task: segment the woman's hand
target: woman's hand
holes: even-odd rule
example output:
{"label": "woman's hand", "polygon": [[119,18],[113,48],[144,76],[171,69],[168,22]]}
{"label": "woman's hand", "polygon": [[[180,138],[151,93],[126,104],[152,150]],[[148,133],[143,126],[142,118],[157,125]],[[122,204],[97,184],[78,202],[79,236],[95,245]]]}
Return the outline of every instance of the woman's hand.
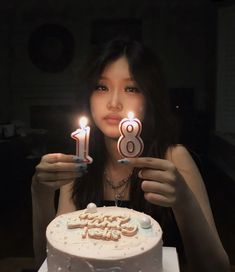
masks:
{"label": "woman's hand", "polygon": [[183,177],[172,162],[167,160],[155,158],[145,157],[139,158],[130,158],[118,161],[121,163],[127,164],[140,169],[138,176],[143,180],[141,186],[144,192],[144,196],[146,200],[153,204],[162,206],[167,207],[173,207],[182,202],[188,191],[188,187]]}
{"label": "woman's hand", "polygon": [[43,156],[40,162],[36,167],[36,171],[33,178],[33,186],[41,186],[49,188],[54,190],[58,189],[62,186],[72,182],[77,178],[82,176],[86,171],[87,167],[85,163],[82,163],[78,157],[73,155],[69,155],[58,153],[54,153],[52,154],[48,154]]}
{"label": "woman's hand", "polygon": [[[167,207],[171,207],[175,217],[183,242],[189,270],[192,271],[229,271],[229,264],[228,257],[219,238],[213,218],[205,186],[199,171],[195,163],[187,150],[182,146],[178,145],[169,151],[166,155],[167,160],[155,158],[131,158],[118,161],[132,167],[140,168],[139,177],[143,180],[141,186],[144,192],[146,200],[154,204]],[[214,261],[208,262],[208,257]],[[204,243],[200,243],[203,239]]]}

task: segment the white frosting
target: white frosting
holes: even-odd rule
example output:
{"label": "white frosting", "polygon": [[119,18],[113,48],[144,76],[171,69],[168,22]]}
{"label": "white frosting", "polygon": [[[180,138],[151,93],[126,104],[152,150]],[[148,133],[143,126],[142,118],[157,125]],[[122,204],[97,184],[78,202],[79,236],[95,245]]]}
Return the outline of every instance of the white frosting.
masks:
{"label": "white frosting", "polygon": [[48,266],[50,272],[58,271],[59,268],[62,271],[69,271],[73,268],[78,271],[88,272],[89,271],[105,272],[112,271],[161,271],[162,261],[162,232],[158,223],[151,217],[139,212],[125,208],[113,207],[101,207],[97,208],[94,203],[89,205],[86,210],[78,211],[58,216],[48,225],[46,234],[48,243]]}

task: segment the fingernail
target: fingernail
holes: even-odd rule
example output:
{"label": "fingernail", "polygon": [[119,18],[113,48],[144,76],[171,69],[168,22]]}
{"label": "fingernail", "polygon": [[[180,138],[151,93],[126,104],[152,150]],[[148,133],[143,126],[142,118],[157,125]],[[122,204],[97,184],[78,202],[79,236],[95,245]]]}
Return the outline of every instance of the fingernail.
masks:
{"label": "fingernail", "polygon": [[86,170],[87,166],[86,164],[78,164],[75,166],[77,171],[82,171]]}
{"label": "fingernail", "polygon": [[76,156],[73,156],[73,160],[78,163],[80,162],[84,162],[83,161],[80,157]]}
{"label": "fingernail", "polygon": [[81,164],[80,166],[80,170],[86,170],[87,168],[87,164]]}
{"label": "fingernail", "polygon": [[142,178],[142,171],[141,169],[138,173],[138,177],[141,178]]}
{"label": "fingernail", "polygon": [[130,161],[126,158],[122,159],[121,159],[117,161],[118,163],[123,164],[128,164],[129,162]]}

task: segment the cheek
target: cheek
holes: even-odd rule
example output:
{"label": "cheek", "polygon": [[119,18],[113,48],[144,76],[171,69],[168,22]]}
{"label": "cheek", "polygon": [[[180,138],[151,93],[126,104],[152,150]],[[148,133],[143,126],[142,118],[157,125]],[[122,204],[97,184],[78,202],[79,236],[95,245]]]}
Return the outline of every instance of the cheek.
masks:
{"label": "cheek", "polygon": [[144,119],[146,110],[146,101],[144,97],[142,97],[140,103],[139,109],[140,113],[141,116],[140,116],[142,120]]}
{"label": "cheek", "polygon": [[92,96],[90,100],[90,108],[91,114],[93,118],[94,120],[95,118],[95,117],[97,114],[96,103],[94,97]]}
{"label": "cheek", "polygon": [[145,116],[145,108],[142,104],[138,109],[136,113],[136,117],[139,119],[141,120],[139,121],[143,121],[143,120]]}
{"label": "cheek", "polygon": [[92,113],[97,111],[97,106],[99,103],[99,102],[96,95],[93,94],[90,99],[90,105],[91,113],[94,114]]}
{"label": "cheek", "polygon": [[144,118],[146,109],[145,106],[145,102],[144,98],[140,98],[142,99],[137,99],[135,102],[135,109],[136,117],[137,117],[142,121]]}
{"label": "cheek", "polygon": [[90,100],[90,108],[91,114],[95,122],[99,120],[102,115],[103,111],[104,104],[102,99],[97,98],[99,97],[93,96],[92,96]]}
{"label": "cheek", "polygon": [[144,119],[145,115],[145,108],[146,107],[142,106],[140,108],[140,117],[141,121]]}

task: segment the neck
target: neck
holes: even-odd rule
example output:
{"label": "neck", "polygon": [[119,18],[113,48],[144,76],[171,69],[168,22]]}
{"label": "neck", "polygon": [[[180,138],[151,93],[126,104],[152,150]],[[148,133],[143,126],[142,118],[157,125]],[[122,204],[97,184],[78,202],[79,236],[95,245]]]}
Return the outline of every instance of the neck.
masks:
{"label": "neck", "polygon": [[129,166],[120,165],[117,161],[118,160],[122,158],[119,153],[117,147],[117,140],[110,138],[105,137],[105,142],[107,154],[106,173],[107,172],[111,178],[115,177],[114,180],[119,180],[129,175],[129,174],[133,169]]}
{"label": "neck", "polygon": [[117,146],[117,140],[110,138],[105,137],[105,142],[107,154],[107,163],[113,165],[113,167],[117,166],[118,165],[117,160],[121,159],[121,157],[118,151]]}

